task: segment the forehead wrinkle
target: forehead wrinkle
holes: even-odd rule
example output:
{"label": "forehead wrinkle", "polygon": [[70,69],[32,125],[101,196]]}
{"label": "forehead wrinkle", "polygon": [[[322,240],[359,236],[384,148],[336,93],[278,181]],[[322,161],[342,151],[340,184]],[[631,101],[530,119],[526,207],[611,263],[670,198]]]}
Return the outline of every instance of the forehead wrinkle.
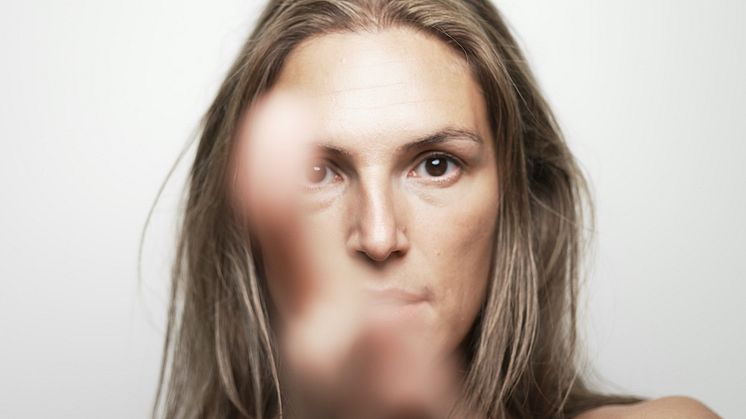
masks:
{"label": "forehead wrinkle", "polygon": [[[383,56],[383,60],[376,60],[376,54],[350,59],[346,58],[338,59],[334,66],[321,74],[316,78],[306,80],[315,84],[315,88],[310,86],[309,90],[317,90],[311,94],[316,97],[332,96],[337,95],[341,100],[345,93],[369,91],[391,87],[405,86],[414,91],[422,90],[423,75],[418,73],[420,68],[427,67],[429,73],[428,77],[438,84],[453,82],[454,77],[458,78],[464,75],[470,76],[469,67],[459,57],[425,56],[400,57],[393,59]],[[313,61],[317,55],[305,50],[296,60],[287,60],[284,72],[299,75],[303,67],[315,65],[307,60]],[[402,80],[400,76],[405,74],[414,75],[413,79]],[[319,48],[324,51],[331,46],[320,43]],[[360,76],[352,79],[347,77],[351,72]],[[435,50],[440,50],[443,46],[431,47]],[[387,54],[395,50],[388,49]],[[293,67],[292,71],[288,71],[288,67]],[[360,64],[356,61],[365,61]]]}
{"label": "forehead wrinkle", "polygon": [[408,84],[404,80],[399,82],[386,83],[368,86],[352,87],[334,90],[328,92],[315,95],[316,97],[320,97],[327,96],[349,92],[355,92],[360,91],[377,89],[389,87],[393,87]]}
{"label": "forehead wrinkle", "polygon": [[379,109],[396,106],[408,105],[421,103],[436,102],[442,102],[442,99],[420,99],[416,100],[404,101],[384,104],[382,105],[364,106],[343,106],[340,108],[347,110],[372,110]]}

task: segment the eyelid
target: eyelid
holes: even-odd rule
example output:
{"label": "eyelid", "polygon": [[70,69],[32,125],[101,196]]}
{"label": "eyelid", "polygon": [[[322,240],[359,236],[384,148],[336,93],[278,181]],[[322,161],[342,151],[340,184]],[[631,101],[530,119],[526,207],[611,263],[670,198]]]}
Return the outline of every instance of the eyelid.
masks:
{"label": "eyelid", "polygon": [[428,158],[437,157],[444,157],[450,160],[456,164],[461,168],[465,168],[466,164],[463,160],[450,153],[442,151],[431,151],[422,154],[418,161],[418,165],[423,161]]}

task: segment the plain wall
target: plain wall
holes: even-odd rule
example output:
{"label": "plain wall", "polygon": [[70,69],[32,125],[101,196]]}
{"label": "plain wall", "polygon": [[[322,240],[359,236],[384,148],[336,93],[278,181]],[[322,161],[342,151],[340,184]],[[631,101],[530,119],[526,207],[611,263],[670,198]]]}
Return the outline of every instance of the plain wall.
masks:
{"label": "plain wall", "polygon": [[[38,1],[4,2],[0,22],[0,197],[0,418],[145,418],[152,403],[160,360],[169,268],[179,192],[193,147],[166,188],[145,241],[142,284],[137,282],[137,253],[140,231],[160,183],[195,127],[263,4],[257,1]],[[727,418],[746,413],[746,321],[743,297],[746,293],[746,192],[746,25],[746,1],[682,1],[506,0],[498,3],[520,40],[576,155],[591,179],[598,211],[597,241],[586,292],[581,326],[586,332],[589,357],[605,388],[654,397],[680,393],[698,398]]]}

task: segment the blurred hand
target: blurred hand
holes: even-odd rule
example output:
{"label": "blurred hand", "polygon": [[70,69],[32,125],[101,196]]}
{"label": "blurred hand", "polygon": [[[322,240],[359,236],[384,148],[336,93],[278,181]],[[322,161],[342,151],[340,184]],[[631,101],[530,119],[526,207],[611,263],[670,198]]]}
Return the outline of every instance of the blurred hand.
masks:
{"label": "blurred hand", "polygon": [[279,344],[292,400],[298,411],[293,410],[292,417],[313,418],[354,417],[359,418],[429,418],[444,417],[456,393],[457,363],[433,352],[437,345],[427,342],[415,321],[387,316],[388,305],[370,299],[360,288],[353,273],[338,268],[333,272],[322,272],[323,245],[308,242],[308,227],[304,222],[303,202],[299,187],[309,166],[314,144],[320,131],[318,118],[314,114],[311,100],[300,95],[274,89],[260,99],[240,121],[235,185],[240,207],[247,216],[252,230],[272,239],[261,244],[284,261],[270,276],[273,283],[286,299],[280,302],[288,309],[279,328]]}

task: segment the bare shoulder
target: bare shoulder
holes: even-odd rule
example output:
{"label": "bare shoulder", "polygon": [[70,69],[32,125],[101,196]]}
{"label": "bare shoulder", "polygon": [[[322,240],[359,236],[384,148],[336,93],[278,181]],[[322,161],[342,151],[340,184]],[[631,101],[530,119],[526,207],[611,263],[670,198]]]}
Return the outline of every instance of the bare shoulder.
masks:
{"label": "bare shoulder", "polygon": [[574,419],[660,419],[669,418],[692,419],[717,419],[721,417],[701,402],[693,398],[685,396],[668,396],[657,399],[651,400],[629,405],[611,405],[598,408],[585,412]]}

